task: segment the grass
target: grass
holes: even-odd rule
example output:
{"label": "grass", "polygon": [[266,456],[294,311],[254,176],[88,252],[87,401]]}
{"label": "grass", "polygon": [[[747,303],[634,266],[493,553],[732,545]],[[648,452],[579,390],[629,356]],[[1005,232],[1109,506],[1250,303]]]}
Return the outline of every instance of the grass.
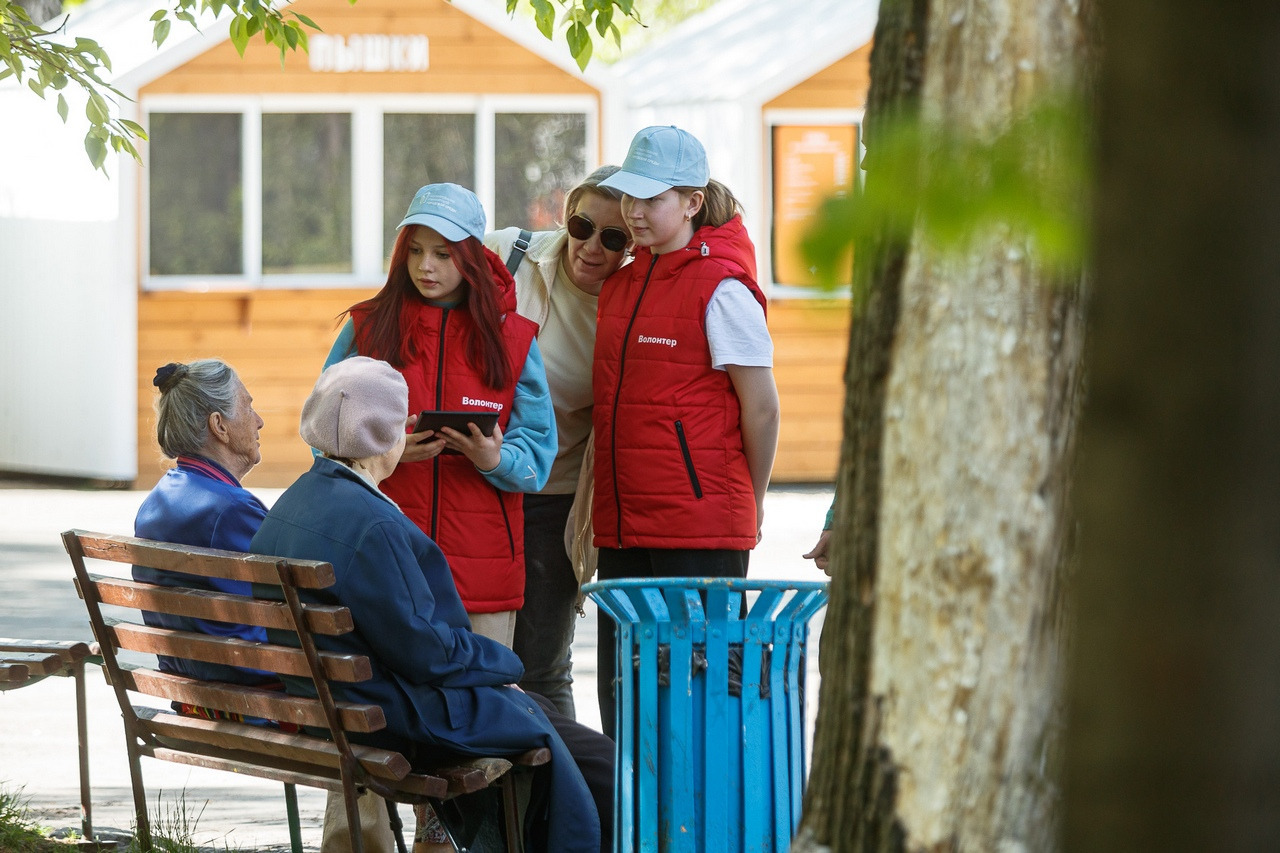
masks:
{"label": "grass", "polygon": [[0,786],[0,850],[4,853],[63,853],[75,849],[73,840],[61,841],[49,837],[50,829],[39,825],[30,819],[29,800],[21,795],[21,789],[15,792]]}

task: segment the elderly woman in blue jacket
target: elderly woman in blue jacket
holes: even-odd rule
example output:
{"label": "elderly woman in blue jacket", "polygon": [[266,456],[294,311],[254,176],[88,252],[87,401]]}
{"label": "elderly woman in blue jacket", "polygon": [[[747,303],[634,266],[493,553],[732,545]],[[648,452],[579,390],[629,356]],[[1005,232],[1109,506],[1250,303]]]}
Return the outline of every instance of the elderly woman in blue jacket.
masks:
{"label": "elderly woman in blue jacket", "polygon": [[[142,503],[135,518],[135,536],[185,545],[244,551],[268,510],[262,501],[239,484],[260,460],[259,432],[264,422],[254,409],[251,396],[231,365],[217,359],[203,359],[188,363],[169,363],[158,369],[152,384],[160,391],[156,403],[158,443],[163,454],[177,463],[163,475]],[[255,686],[280,681],[274,673],[165,656],[159,660],[160,669],[198,679],[226,680]],[[145,612],[146,624],[262,642],[267,638],[263,628]],[[249,595],[248,582],[223,581],[135,566],[132,573],[135,580],[172,587],[204,588]]]}
{"label": "elderly woman in blue jacket", "polygon": [[333,587],[311,594],[312,601],[349,607],[356,629],[347,635],[316,639],[326,650],[367,655],[374,666],[371,680],[339,687],[344,700],[379,704],[385,712],[387,726],[366,741],[424,758],[441,751],[466,754],[518,753],[532,748],[549,747],[553,760],[536,771],[547,775],[544,783],[535,785],[534,819],[527,843],[531,850],[591,853],[609,848],[609,833],[601,834],[600,814],[611,819],[613,746],[611,740],[562,716],[514,686],[524,672],[517,656],[502,644],[474,633],[441,549],[378,490],[378,483],[394,470],[405,447],[409,392],[402,375],[387,363],[357,355],[326,368],[302,409],[301,437],[320,452],[311,469],[280,496],[250,544],[252,552],[331,562],[337,579]]}

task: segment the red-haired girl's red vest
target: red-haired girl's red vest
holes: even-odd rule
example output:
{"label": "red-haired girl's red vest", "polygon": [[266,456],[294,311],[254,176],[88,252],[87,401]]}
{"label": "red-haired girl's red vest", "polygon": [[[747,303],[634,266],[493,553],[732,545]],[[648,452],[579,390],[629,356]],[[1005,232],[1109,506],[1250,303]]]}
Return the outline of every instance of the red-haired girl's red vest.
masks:
{"label": "red-haired girl's red vest", "polygon": [[[486,613],[519,609],[524,602],[523,495],[497,489],[480,475],[471,461],[461,454],[442,454],[431,460],[401,464],[379,486],[442,550],[450,564],[458,590],[467,612]],[[515,313],[513,287],[503,293],[501,334],[513,376],[510,386],[497,391],[487,387],[466,354],[466,342],[473,320],[465,305],[448,309],[406,299],[402,311],[402,335],[412,340],[417,357],[400,369],[409,387],[409,411],[438,410],[499,412],[498,425],[506,432],[516,386],[538,326]],[[358,340],[366,314],[352,310]]]}

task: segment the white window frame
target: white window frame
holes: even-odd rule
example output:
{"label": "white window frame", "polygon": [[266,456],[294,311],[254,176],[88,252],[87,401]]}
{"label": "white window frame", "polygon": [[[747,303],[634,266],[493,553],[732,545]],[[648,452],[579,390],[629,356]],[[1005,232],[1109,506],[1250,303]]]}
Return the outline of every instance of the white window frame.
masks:
{"label": "white window frame", "polygon": [[[763,111],[766,150],[762,162],[764,170],[765,209],[768,213],[770,238],[766,241],[762,253],[762,259],[772,282],[773,246],[774,177],[773,173],[774,155],[773,143],[775,126],[843,126],[856,125],[858,129],[858,143],[856,173],[859,183],[863,178],[861,165],[865,151],[863,129],[864,109],[779,109]],[[820,288],[783,285],[774,282],[769,294],[770,299],[843,299],[849,296],[850,288],[844,285],[828,291]]]}
{"label": "white window frame", "polygon": [[[380,286],[385,279],[381,211],[383,206],[382,117],[385,113],[470,113],[476,117],[474,190],[481,201],[491,228],[495,209],[495,115],[499,113],[583,113],[585,122],[586,173],[596,167],[599,149],[599,102],[594,95],[294,95],[158,95],[141,98],[141,122],[148,127],[150,113],[235,113],[241,115],[243,207],[242,275],[151,275],[150,270],[150,171],[141,170],[141,285],[147,291],[186,290],[215,291],[346,288]],[[335,274],[263,274],[261,269],[262,185],[261,115],[280,112],[349,113],[352,117],[352,273]],[[405,204],[417,187],[404,188]]]}

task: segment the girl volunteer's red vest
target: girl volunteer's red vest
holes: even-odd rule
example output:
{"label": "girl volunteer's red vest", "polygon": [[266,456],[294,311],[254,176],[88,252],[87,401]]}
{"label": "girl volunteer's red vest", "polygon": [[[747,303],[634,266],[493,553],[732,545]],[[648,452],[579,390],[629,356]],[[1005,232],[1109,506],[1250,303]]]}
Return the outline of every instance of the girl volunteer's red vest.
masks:
{"label": "girl volunteer's red vest", "polygon": [[739,401],[726,372],[712,368],[705,326],[706,306],[719,283],[727,277],[743,281],[763,307],[766,301],[756,282],[754,249],[739,216],[722,226],[699,228],[686,248],[655,256],[646,247],[638,250],[635,259],[608,279],[601,291],[593,371],[595,447],[594,543],[599,547],[619,548],[640,547],[750,550],[756,543],[755,497],[741,435]]}
{"label": "girl volunteer's red vest", "polygon": [[[467,612],[482,613],[519,609],[524,602],[523,495],[497,489],[478,472],[472,462],[460,454],[442,454],[431,460],[400,464],[379,487],[439,546],[448,560],[459,593]],[[402,311],[402,333],[413,342],[417,356],[400,370],[408,385],[411,414],[425,409],[498,412],[498,425],[506,432],[518,379],[537,331],[537,325],[515,313],[513,288],[507,291],[501,333],[514,380],[502,390],[489,389],[467,358],[465,341],[473,320],[464,306],[446,309],[406,298]],[[367,313],[352,311],[358,340]]]}

